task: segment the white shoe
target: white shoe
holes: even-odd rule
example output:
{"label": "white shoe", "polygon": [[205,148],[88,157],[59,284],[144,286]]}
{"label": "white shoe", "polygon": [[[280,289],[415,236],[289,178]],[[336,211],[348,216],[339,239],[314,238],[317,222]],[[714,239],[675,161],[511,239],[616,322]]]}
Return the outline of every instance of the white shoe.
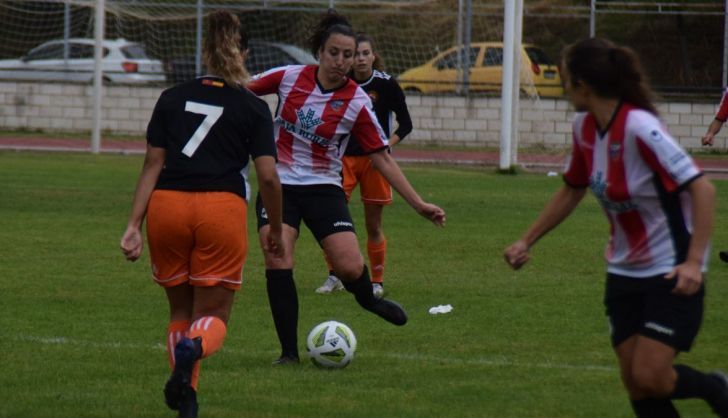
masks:
{"label": "white shoe", "polygon": [[378,299],[383,297],[384,291],[382,284],[378,283],[372,283],[373,295]]}
{"label": "white shoe", "polygon": [[339,291],[344,289],[342,282],[335,276],[330,274],[322,286],[316,289],[316,293],[323,294],[328,294],[334,291]]}

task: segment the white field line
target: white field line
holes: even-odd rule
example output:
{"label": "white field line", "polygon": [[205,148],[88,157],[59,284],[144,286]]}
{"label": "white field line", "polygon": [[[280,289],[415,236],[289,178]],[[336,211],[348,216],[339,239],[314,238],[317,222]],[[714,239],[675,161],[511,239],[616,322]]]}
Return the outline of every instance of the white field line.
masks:
{"label": "white field line", "polygon": [[[616,367],[610,366],[582,364],[570,364],[547,362],[536,363],[515,361],[509,359],[505,356],[488,358],[482,357],[464,359],[415,354],[370,351],[363,354],[364,357],[388,358],[403,361],[409,361],[421,363],[458,364],[500,367],[515,367],[519,368],[575,370],[617,372]],[[151,345],[123,342],[104,342],[79,340],[63,337],[43,337],[26,335],[12,338],[16,341],[34,343],[44,345],[70,345],[97,348],[118,349],[137,349],[163,351],[167,348],[161,343]],[[226,346],[224,351],[242,355],[253,355],[269,354],[273,357],[277,351],[255,351],[231,348]]]}

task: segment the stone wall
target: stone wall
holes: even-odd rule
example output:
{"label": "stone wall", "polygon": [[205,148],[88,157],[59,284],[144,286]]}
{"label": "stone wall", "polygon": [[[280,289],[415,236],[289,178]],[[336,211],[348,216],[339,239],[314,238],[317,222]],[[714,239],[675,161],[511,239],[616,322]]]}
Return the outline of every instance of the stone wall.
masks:
{"label": "stone wall", "polygon": [[[406,142],[413,144],[446,145],[469,147],[499,147],[501,100],[496,97],[469,98],[441,96],[409,95],[407,100],[415,129]],[[0,125],[5,130],[19,129],[54,132],[89,132],[92,125],[92,86],[71,84],[0,82]],[[519,129],[520,145],[557,148],[570,146],[571,119],[573,112],[565,99],[522,99]],[[161,91],[159,87],[108,86],[104,90],[102,110],[102,130],[120,134],[143,135],[155,103]],[[700,149],[700,139],[713,119],[718,104],[682,102],[659,102],[659,110],[671,133],[686,149]],[[726,135],[716,138],[716,147],[726,148]],[[275,96],[267,96],[266,100],[274,111],[276,103]]]}

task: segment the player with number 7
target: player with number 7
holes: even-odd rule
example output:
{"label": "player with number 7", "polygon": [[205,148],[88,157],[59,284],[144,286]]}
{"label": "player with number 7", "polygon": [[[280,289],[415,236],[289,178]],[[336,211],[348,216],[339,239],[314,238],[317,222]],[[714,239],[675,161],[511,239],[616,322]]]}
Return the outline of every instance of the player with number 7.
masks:
{"label": "player with number 7", "polygon": [[257,175],[260,196],[268,214],[271,230],[263,249],[272,258],[283,257],[281,186],[275,165],[276,156],[271,115],[267,105],[245,88],[248,76],[243,64],[247,49],[247,39],[237,16],[227,11],[210,13],[204,56],[210,74],[165,90],[156,104],[147,132],[147,152],[135,193],[131,215],[120,245],[126,258],[132,262],[140,257],[143,241],[141,229],[145,215],[147,219],[147,233],[154,280],[165,289],[170,308],[170,319],[167,335],[167,348],[172,372],[164,391],[167,405],[182,417],[197,417],[197,379],[200,359],[210,356],[222,346],[235,292],[241,287],[243,266],[248,250],[246,215],[249,192],[247,177],[249,158],[253,159]]}

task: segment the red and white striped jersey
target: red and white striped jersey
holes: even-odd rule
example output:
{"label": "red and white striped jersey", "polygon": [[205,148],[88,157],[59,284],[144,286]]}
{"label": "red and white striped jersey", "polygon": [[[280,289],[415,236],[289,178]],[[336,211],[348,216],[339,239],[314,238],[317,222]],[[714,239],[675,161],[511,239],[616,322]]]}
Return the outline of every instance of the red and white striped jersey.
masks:
{"label": "red and white striped jersey", "polygon": [[726,122],[728,119],[728,88],[726,88],[721,100],[718,111],[717,112],[715,118],[716,119],[722,122]]}
{"label": "red and white striped jersey", "polygon": [[622,104],[605,132],[599,132],[593,114],[578,113],[573,124],[573,150],[564,179],[572,187],[589,187],[601,205],[610,223],[610,238],[605,253],[609,273],[641,278],[667,273],[685,260],[692,230],[692,199],[684,189],[690,182],[702,175],[700,168],[669,134],[663,125],[653,114],[628,104]]}
{"label": "red and white striped jersey", "polygon": [[247,87],[257,95],[278,94],[279,102],[274,121],[274,130],[278,153],[278,173],[282,184],[297,185],[330,184],[341,186],[342,157],[351,133],[368,154],[388,147],[388,141],[374,114],[369,96],[351,79],[340,88],[333,90],[324,90],[316,79],[317,65],[293,65],[270,70],[254,78]]}

